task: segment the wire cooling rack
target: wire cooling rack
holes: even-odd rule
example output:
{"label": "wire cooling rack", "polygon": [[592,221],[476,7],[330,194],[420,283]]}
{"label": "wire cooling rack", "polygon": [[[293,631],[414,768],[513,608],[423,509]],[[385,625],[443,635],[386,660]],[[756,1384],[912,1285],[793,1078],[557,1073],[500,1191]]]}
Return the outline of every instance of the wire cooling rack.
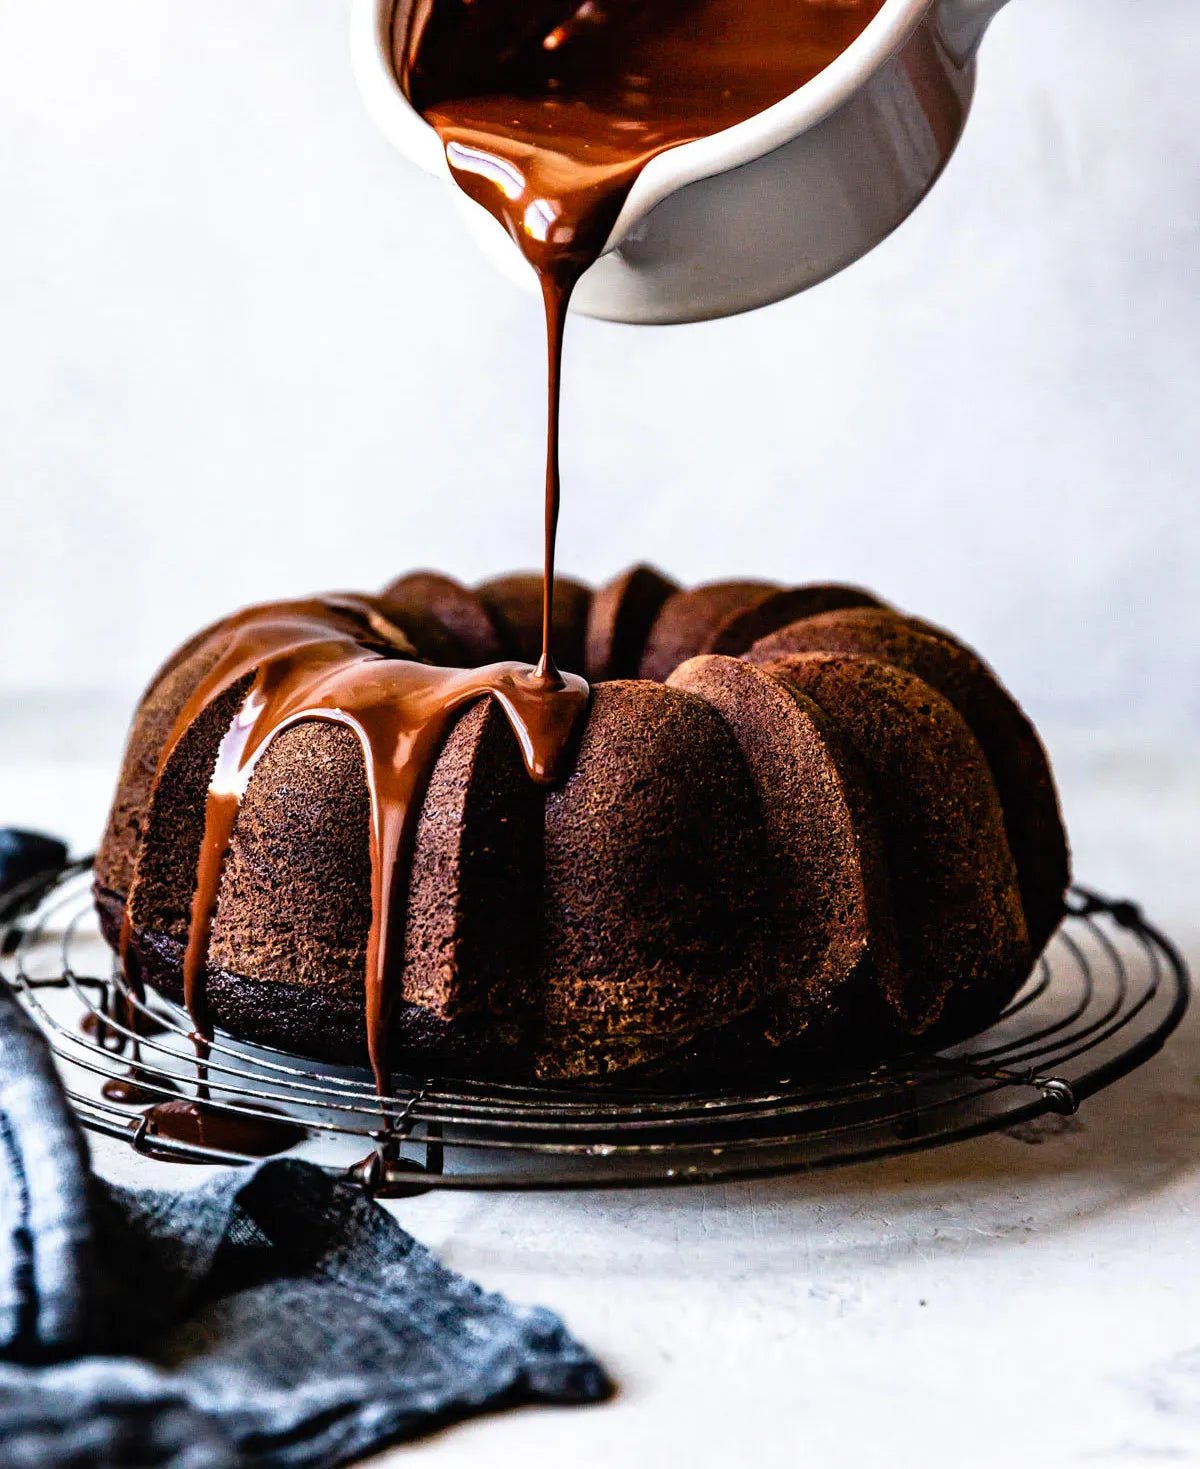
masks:
{"label": "wire cooling rack", "polygon": [[[552,1189],[681,1183],[830,1167],[944,1144],[1018,1124],[1048,1111],[1065,1114],[1154,1055],[1187,1009],[1190,980],[1180,955],[1130,901],[1114,901],[1077,886],[1070,895],[1068,917],[1026,985],[995,1025],[956,1047],[820,1077],[783,1073],[710,1090],[526,1087],[435,1078],[396,1078],[393,1095],[380,1101],[366,1072],[313,1063],[217,1034],[209,1064],[210,1108],[275,1122],[283,1113],[301,1129],[292,1151],[378,1194],[392,1196],[429,1189]],[[85,1127],[126,1141],[143,1155],[183,1162],[233,1164],[251,1161],[246,1155],[158,1136],[145,1102],[195,1095],[196,1069],[187,1015],[155,994],[144,1005],[125,991],[99,936],[90,899],[90,861],[83,860],[0,903],[0,976],[44,1033],[59,1062],[71,1103]],[[143,1011],[136,1057],[132,1030],[114,1016],[113,995]],[[107,1082],[137,1083],[139,1104],[116,1103],[102,1095]]]}

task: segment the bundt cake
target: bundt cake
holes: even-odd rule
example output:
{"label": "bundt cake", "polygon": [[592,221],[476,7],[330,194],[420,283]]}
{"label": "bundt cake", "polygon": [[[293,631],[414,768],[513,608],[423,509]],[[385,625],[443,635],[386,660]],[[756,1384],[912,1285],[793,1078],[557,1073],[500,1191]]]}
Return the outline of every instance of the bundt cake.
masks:
{"label": "bundt cake", "polygon": [[596,590],[559,578],[554,627],[563,662],[589,679],[565,677],[550,714],[532,686],[540,635],[541,577],[498,577],[473,589],[431,571],[406,575],[375,598],[347,594],[251,609],[203,631],[155,676],[138,709],[94,876],[102,927],[133,978],[189,1005],[197,1024],[331,1061],[372,1061],[382,1085],[389,1070],[548,1079],[634,1076],[754,1065],[777,1052],[806,1065],[952,1040],[992,1020],[1020,986],[1062,915],[1069,860],[1050,768],[1033,727],[990,670],[958,640],[854,587],[731,581],[686,590],[644,565]]}

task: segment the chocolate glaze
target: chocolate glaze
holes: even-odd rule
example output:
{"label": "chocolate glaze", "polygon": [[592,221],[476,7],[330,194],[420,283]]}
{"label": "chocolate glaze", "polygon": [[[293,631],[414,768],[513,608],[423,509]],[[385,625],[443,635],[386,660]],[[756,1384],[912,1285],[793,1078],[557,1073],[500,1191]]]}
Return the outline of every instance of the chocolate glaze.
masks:
{"label": "chocolate glaze", "polygon": [[450,169],[458,184],[501,222],[538,274],[565,288],[598,258],[634,180],[650,160],[670,148],[721,131],[765,110],[813,78],[854,41],[883,4],[878,0],[595,0],[398,0],[392,23],[393,64],[401,88],[442,139]]}
{"label": "chocolate glaze", "polygon": [[[100,1048],[115,1056],[122,1056],[129,1050],[130,1065],[123,1074],[110,1077],[101,1085],[102,1098],[120,1105],[134,1106],[158,1101],[164,1091],[177,1089],[163,1078],[158,1086],[142,1084],[141,1039],[166,1032],[168,1025],[142,1004],[135,1003],[133,994],[122,987],[106,985],[99,1009],[89,1011],[80,1022],[80,1031],[93,1039]],[[128,968],[131,973],[137,968],[130,954]]]}
{"label": "chocolate glaze", "polygon": [[286,1151],[305,1137],[305,1129],[282,1116],[277,1120],[248,1113],[234,1105],[223,1105],[219,1110],[199,1102],[180,1098],[157,1102],[145,1112],[148,1133],[190,1145],[228,1153],[259,1157]]}
{"label": "chocolate glaze", "polygon": [[504,226],[538,276],[545,312],[548,390],[541,672],[555,674],[550,646],[555,541],[560,503],[559,435],[563,334],[572,291],[583,273],[599,258],[634,181],[653,157],[744,121],[785,98],[820,72],[860,34],[884,0],[522,0],[398,0],[392,18],[392,62],[402,91],[440,136],[450,171],[458,186]]}
{"label": "chocolate glaze", "polygon": [[81,1033],[94,1039],[100,1048],[118,1055],[122,1054],[126,1046],[126,1037],[112,1029],[112,1021],[115,1017],[109,1012],[107,1000],[103,1009],[93,1011],[89,1010],[79,1022],[79,1029]]}
{"label": "chocolate glaze", "polygon": [[163,1091],[173,1091],[177,1088],[164,1078],[156,1078],[153,1084],[146,1084],[140,1079],[141,1073],[135,1064],[123,1075],[110,1078],[101,1086],[101,1095],[107,1100],[120,1105],[136,1106],[160,1101]]}
{"label": "chocolate glaze", "polygon": [[[531,780],[553,783],[588,697],[588,687],[579,676],[558,674],[549,658],[536,669],[508,661],[473,670],[436,668],[417,662],[408,640],[390,623],[379,599],[344,596],[264,605],[235,616],[222,629],[222,652],[186,703],[162,750],[158,776],[199,714],[246,678],[252,681],[221,744],[206,799],[205,826],[197,870],[183,970],[184,1000],[193,1023],[200,1071],[200,1102],[208,1100],[205,1068],[212,1029],[206,994],[209,946],[221,875],[241,801],[258,761],[277,735],[302,720],[328,720],[350,728],[361,743],[371,805],[372,914],[365,981],[368,1052],[379,1091],[387,1091],[389,1072],[388,1039],[403,938],[407,866],[425,785],[453,715],[474,700],[490,696],[500,705],[516,737]],[[122,918],[121,951],[128,970],[136,970],[129,901]]]}
{"label": "chocolate glaze", "polygon": [[99,1009],[88,1011],[80,1022],[79,1028],[82,1033],[95,1039],[100,1047],[117,1055],[123,1054],[129,1038],[117,1027],[122,1026],[135,1032],[135,1038],[150,1037],[164,1033],[168,1027],[167,1022],[149,1011],[131,1004],[120,991],[109,991]]}
{"label": "chocolate glaze", "polygon": [[[665,150],[741,122],[793,92],[847,47],[881,6],[882,0],[600,0],[399,0],[393,19],[393,58],[400,85],[441,137],[456,183],[503,224],[539,277],[545,312],[548,376],[541,654],[536,667],[502,662],[471,670],[426,666],[380,600],[350,596],[274,604],[243,613],[225,625],[222,654],[187,702],[161,754],[159,777],[196,717],[244,679],[252,680],[221,744],[209,789],[183,968],[184,997],[195,1031],[200,1082],[197,1102],[161,1102],[148,1113],[156,1130],[240,1152],[268,1151],[225,1136],[250,1124],[207,1109],[206,1064],[212,1029],[206,994],[209,946],[220,881],[238,810],[257,762],[278,734],[302,720],[330,720],[352,729],[362,746],[371,804],[372,913],[365,978],[367,1047],[378,1090],[388,1090],[390,1030],[405,918],[408,863],[425,786],[453,715],[471,701],[490,696],[502,706],[533,781],[553,783],[589,695],[583,679],[557,669],[552,644],[555,544],[561,492],[559,464],[560,383],[565,319],[575,284],[600,253],[641,168]],[[129,899],[125,902],[118,948],[131,993],[142,1000]]]}

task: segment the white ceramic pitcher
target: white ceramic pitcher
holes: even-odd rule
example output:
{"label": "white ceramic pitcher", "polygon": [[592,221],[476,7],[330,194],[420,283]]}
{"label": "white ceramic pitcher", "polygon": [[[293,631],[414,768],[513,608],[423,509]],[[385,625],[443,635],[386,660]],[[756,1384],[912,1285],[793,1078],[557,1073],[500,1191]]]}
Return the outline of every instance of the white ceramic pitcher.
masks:
{"label": "white ceramic pitcher", "polygon": [[[594,316],[634,323],[673,323],[730,315],[785,298],[818,283],[867,253],[905,219],[934,183],[954,150],[970,107],[978,42],[1005,0],[889,0],[853,43],[813,80],[762,113],[717,134],[667,151],[651,160],[637,180],[612,230],[603,257],[582,277],[572,308]],[[394,77],[388,40],[394,0],[355,0],[352,16],[352,58],[363,98],[378,127],[404,155],[449,182],[441,140],[407,102]],[[532,287],[532,274],[508,236],[492,217],[454,188],[473,230],[485,250],[505,272]]]}

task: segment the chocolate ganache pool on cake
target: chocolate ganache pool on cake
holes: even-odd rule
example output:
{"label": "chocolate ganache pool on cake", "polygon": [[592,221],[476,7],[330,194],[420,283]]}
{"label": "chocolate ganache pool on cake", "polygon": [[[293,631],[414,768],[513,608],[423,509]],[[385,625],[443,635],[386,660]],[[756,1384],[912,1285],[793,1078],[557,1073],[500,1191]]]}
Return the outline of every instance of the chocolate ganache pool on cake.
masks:
{"label": "chocolate ganache pool on cake", "polygon": [[382,1092],[393,1069],[556,1080],[724,1071],[783,1053],[812,1064],[960,1035],[992,1019],[1020,985],[1062,915],[1069,863],[1052,778],[1037,734],[990,669],[958,640],[854,587],[734,580],[688,589],[641,565],[595,591],[553,571],[558,506],[558,385],[563,327],[573,284],[598,255],[637,172],[660,151],[751,116],[809,80],[860,33],[882,1],[783,5],[750,0],[515,6],[492,0],[399,4],[392,29],[397,79],[443,140],[454,178],[511,232],[541,281],[547,324],[549,393],[544,570],[467,586],[437,572],[411,572],[378,595],[342,594],[248,608],[196,636],[170,659],[142,698],[96,869],[96,903],[133,988],[149,983],[188,1006],[202,1059],[214,1028],[316,1057],[370,1064]]}

